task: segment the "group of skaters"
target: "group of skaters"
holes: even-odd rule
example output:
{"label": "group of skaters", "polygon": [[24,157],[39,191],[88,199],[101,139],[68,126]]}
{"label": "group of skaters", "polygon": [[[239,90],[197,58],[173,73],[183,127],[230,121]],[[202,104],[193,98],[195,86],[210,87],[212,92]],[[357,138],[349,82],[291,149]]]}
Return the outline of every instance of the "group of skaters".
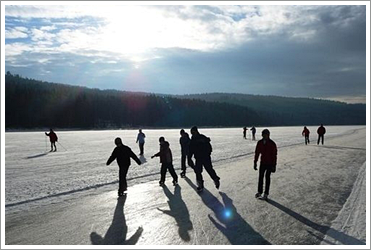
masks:
{"label": "group of skaters", "polygon": [[[317,132],[318,136],[317,144],[318,146],[321,141],[322,145],[324,144],[324,136],[326,132],[326,130],[322,123],[319,128],[318,126]],[[309,129],[305,126],[302,133],[302,136],[304,136],[306,145],[310,143],[309,137],[310,133]]]}
{"label": "group of skaters", "polygon": [[[184,129],[180,129],[181,161],[181,177],[185,179],[186,173],[186,161],[188,166],[192,168],[196,176],[197,186],[197,191],[200,192],[204,189],[204,182],[202,172],[204,167],[214,182],[216,188],[219,189],[220,185],[220,178],[216,173],[212,165],[211,158],[212,147],[209,138],[204,135],[199,133],[198,128],[195,126],[190,129],[192,135],[191,139]],[[140,160],[129,147],[123,144],[121,138],[116,138],[115,141],[116,147],[113,151],[106,164],[107,166],[116,159],[119,166],[119,185],[118,196],[122,196],[126,194],[127,186],[126,176],[131,163],[129,158],[132,158],[138,165],[142,164]],[[160,151],[150,157],[152,158],[159,157],[161,165],[159,186],[164,185],[167,171],[169,172],[173,179],[173,184],[174,186],[178,185],[178,176],[174,170],[172,153],[169,142],[163,137],[159,137]],[[140,152],[142,156],[144,152],[145,134],[140,130],[136,141],[139,142]],[[194,164],[192,157],[196,158]]]}
{"label": "group of skaters", "polygon": [[[318,126],[317,132],[318,136],[317,144],[318,146],[321,141],[322,145],[324,144],[324,136],[326,132],[326,130],[322,123],[319,128]],[[306,145],[310,143],[309,136],[310,132],[308,128],[305,125],[302,134],[305,138],[305,143]],[[251,129],[250,129],[252,132],[252,140],[255,141],[256,128],[253,125]],[[246,136],[248,129],[247,127],[243,127],[243,138],[246,139],[248,138]]]}
{"label": "group of skaters", "polygon": [[[197,191],[202,192],[204,188],[204,182],[202,174],[204,168],[214,182],[216,188],[219,189],[220,185],[220,177],[216,174],[211,161],[212,148],[209,137],[199,133],[198,128],[195,126],[190,129],[192,137],[190,138],[188,133],[183,129],[180,130],[181,160],[181,178],[185,178],[186,174],[186,162],[189,167],[192,168],[196,176],[197,186]],[[260,156],[259,176],[258,181],[258,191],[254,197],[264,200],[268,199],[270,184],[270,179],[271,173],[276,173],[277,155],[277,147],[274,141],[270,139],[270,132],[267,128],[262,131],[262,139],[258,141],[255,150],[254,162],[253,166],[254,170],[258,170],[257,165]],[[121,138],[117,137],[114,141],[116,146],[111,155],[107,161],[106,165],[110,165],[115,159],[119,166],[119,183],[118,196],[125,196],[127,189],[127,183],[126,178],[131,161],[130,157],[139,165],[143,164],[130,147],[123,144]],[[169,142],[163,137],[159,137],[160,151],[150,157],[152,158],[159,157],[161,165],[159,186],[164,185],[167,171],[171,174],[174,186],[178,185],[178,176],[174,170],[172,153]],[[136,142],[139,143],[140,155],[144,154],[145,135],[140,128]],[[50,132],[45,134],[50,137],[51,147],[53,152],[53,146],[57,150],[55,144],[58,138],[54,131],[50,128]],[[318,137],[317,145],[321,139],[324,144],[324,135],[326,131],[323,124],[317,129]],[[309,143],[309,136],[310,132],[306,126],[301,134],[305,137],[305,144]],[[252,135],[252,139],[255,140],[256,127],[251,127]],[[245,140],[247,128],[243,127]],[[265,178],[265,188],[263,194],[263,186]],[[192,157],[196,158],[194,163]]]}
{"label": "group of skaters", "polygon": [[[250,129],[252,133],[252,140],[254,141],[256,140],[255,136],[256,132],[256,128],[254,126]],[[243,130],[243,138],[246,139],[247,139],[246,135],[247,135],[248,128],[246,127],[244,127]]]}

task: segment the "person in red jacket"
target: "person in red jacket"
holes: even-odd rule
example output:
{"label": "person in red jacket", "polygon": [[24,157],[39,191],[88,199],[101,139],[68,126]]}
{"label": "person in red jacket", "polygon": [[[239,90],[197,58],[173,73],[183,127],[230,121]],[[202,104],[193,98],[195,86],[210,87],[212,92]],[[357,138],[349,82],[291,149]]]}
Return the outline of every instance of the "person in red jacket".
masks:
{"label": "person in red jacket", "polygon": [[305,136],[305,144],[308,145],[306,144],[310,143],[309,136],[310,132],[305,125],[303,132],[302,131],[302,136]]}
{"label": "person in red jacket", "polygon": [[[254,197],[266,200],[268,199],[270,185],[270,175],[276,171],[277,155],[277,149],[276,145],[274,141],[270,139],[270,132],[267,128],[262,131],[262,139],[257,143],[255,151],[254,164],[254,169],[257,170],[257,162],[261,154],[259,172],[258,191]],[[265,189],[264,194],[262,197],[263,189],[263,184],[264,174],[265,176]]]}
{"label": "person in red jacket", "polygon": [[322,123],[319,128],[317,130],[318,138],[317,145],[319,145],[321,139],[322,144],[323,146],[324,142],[324,135],[326,132],[326,130],[324,126],[323,125]]}
{"label": "person in red jacket", "polygon": [[52,152],[53,151],[53,147],[54,145],[54,152],[57,151],[56,145],[55,144],[58,140],[58,138],[55,132],[51,129],[50,130],[49,134],[45,132],[45,135],[48,136],[49,136],[51,144],[51,148],[50,152]]}

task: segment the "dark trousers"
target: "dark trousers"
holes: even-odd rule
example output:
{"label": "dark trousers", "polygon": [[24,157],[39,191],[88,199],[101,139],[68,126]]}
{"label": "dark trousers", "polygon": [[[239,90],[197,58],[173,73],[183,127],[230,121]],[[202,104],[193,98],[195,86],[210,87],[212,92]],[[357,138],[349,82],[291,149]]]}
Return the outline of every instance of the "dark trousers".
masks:
{"label": "dark trousers", "polygon": [[192,157],[188,157],[190,156],[186,154],[182,154],[181,157],[181,170],[185,172],[186,170],[186,159],[187,161],[187,165],[192,168],[194,168],[194,164],[191,158]]}
{"label": "dark trousers", "polygon": [[215,181],[220,179],[213,168],[211,161],[211,157],[209,156],[205,157],[196,159],[196,162],[194,170],[196,174],[196,179],[199,186],[203,187],[203,178],[202,176],[203,166],[211,178]]}
{"label": "dark trousers", "polygon": [[306,144],[310,143],[309,138],[309,136],[305,136],[305,144],[308,145]]}
{"label": "dark trousers", "polygon": [[324,142],[324,135],[318,135],[318,137],[317,146],[320,142],[320,139],[323,146]]}
{"label": "dark trousers", "polygon": [[172,163],[162,163],[160,172],[161,174],[160,182],[165,182],[165,179],[167,170],[169,170],[170,173],[173,179],[173,181],[177,181],[178,179],[178,178],[177,174],[176,174]]}
{"label": "dark trousers", "polygon": [[119,192],[123,192],[127,190],[127,183],[126,178],[129,167],[130,166],[121,166],[119,170]]}
{"label": "dark trousers", "polygon": [[252,140],[256,140],[255,137],[255,133],[252,133]]}
{"label": "dark trousers", "polygon": [[270,179],[271,171],[273,166],[271,165],[269,165],[261,164],[259,170],[259,174],[258,189],[258,193],[263,193],[263,184],[264,176],[265,174],[265,190],[264,194],[269,195],[270,183]]}
{"label": "dark trousers", "polygon": [[56,143],[55,142],[51,142],[51,152],[53,149],[53,145],[55,149],[55,152],[57,150],[56,145]]}
{"label": "dark trousers", "polygon": [[144,153],[144,143],[139,143],[140,153],[140,155],[143,155]]}

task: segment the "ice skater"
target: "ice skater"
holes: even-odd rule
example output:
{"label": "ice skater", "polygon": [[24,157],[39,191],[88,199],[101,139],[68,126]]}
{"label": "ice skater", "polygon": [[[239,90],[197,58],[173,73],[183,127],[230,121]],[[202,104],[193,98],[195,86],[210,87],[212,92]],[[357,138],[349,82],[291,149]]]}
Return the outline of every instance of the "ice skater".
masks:
{"label": "ice skater", "polygon": [[161,175],[159,183],[160,186],[164,185],[165,181],[166,175],[168,169],[173,179],[173,184],[175,187],[178,183],[178,177],[174,169],[173,164],[172,151],[171,153],[170,144],[165,140],[164,136],[159,138],[160,146],[160,151],[151,157],[152,159],[155,157],[160,157],[161,169],[160,173]]}
{"label": "ice skater", "polygon": [[324,142],[324,136],[326,132],[326,130],[324,126],[323,125],[322,123],[318,129],[317,130],[318,137],[317,144],[318,146],[320,142],[320,139],[323,146]]}
{"label": "ice skater", "polygon": [[305,126],[302,133],[302,136],[305,136],[305,143],[306,145],[310,143],[309,136],[310,133],[309,128],[308,130],[306,126]]}
{"label": "ice skater", "polygon": [[252,140],[255,141],[256,140],[255,137],[256,132],[256,128],[254,126],[250,129],[252,132]]}
{"label": "ice skater", "polygon": [[58,138],[55,132],[50,128],[50,130],[49,134],[45,132],[46,137],[47,136],[49,136],[50,141],[51,145],[51,150],[48,152],[52,152],[53,150],[53,145],[54,147],[54,152],[57,151],[56,144],[56,143],[58,140]]}
{"label": "ice skater", "polygon": [[119,183],[118,196],[123,196],[127,190],[127,182],[126,178],[129,167],[131,165],[131,161],[130,158],[134,159],[138,165],[141,165],[141,161],[138,158],[133,152],[129,146],[123,145],[121,138],[117,137],[114,141],[116,146],[108,160],[106,164],[107,166],[109,165],[116,159],[119,166]]}
{"label": "ice skater", "polygon": [[212,165],[211,158],[212,147],[210,143],[210,138],[206,137],[206,136],[199,133],[198,128],[195,126],[191,128],[191,133],[192,135],[189,152],[190,157],[194,156],[196,160],[194,169],[196,174],[197,186],[198,184],[197,191],[199,192],[203,191],[204,187],[204,183],[202,173],[204,167],[210,176],[213,180],[216,188],[219,189],[220,183],[220,179],[217,175]]}
{"label": "ice skater", "polygon": [[[260,199],[267,200],[269,195],[270,183],[271,179],[270,178],[271,173],[275,173],[276,169],[277,157],[277,149],[276,145],[274,141],[270,139],[270,132],[267,128],[262,131],[262,139],[257,143],[255,151],[254,164],[254,170],[257,170],[257,162],[261,154],[259,172],[258,187],[258,191],[255,196],[255,197]],[[263,181],[265,175],[265,189],[264,194],[262,197],[263,189]]]}
{"label": "ice skater", "polygon": [[181,136],[179,141],[181,146],[181,169],[182,171],[180,175],[183,179],[186,175],[186,160],[189,167],[194,168],[194,164],[190,156],[189,155],[189,147],[191,139],[189,137],[188,133],[185,132],[183,128],[182,130],[181,128],[180,133]]}
{"label": "ice skater", "polygon": [[246,137],[247,127],[243,127],[243,138],[246,139],[248,139]]}
{"label": "ice skater", "polygon": [[146,137],[144,133],[143,134],[142,129],[139,129],[139,134],[138,132],[136,143],[140,142],[139,143],[140,155],[143,155],[144,154],[144,150],[145,138]]}

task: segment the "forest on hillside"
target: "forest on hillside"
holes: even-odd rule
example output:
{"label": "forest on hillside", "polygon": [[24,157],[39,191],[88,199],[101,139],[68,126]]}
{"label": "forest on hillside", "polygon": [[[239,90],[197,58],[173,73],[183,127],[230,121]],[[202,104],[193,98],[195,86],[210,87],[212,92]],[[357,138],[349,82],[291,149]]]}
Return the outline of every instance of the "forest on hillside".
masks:
{"label": "forest on hillside", "polygon": [[26,129],[52,127],[57,128],[79,128],[83,129],[102,128],[162,127],[190,127],[196,125],[200,126],[217,127],[247,126],[268,124],[268,120],[246,107],[232,104],[207,102],[203,100],[194,100],[160,96],[152,94],[134,93],[125,91],[92,89],[69,85],[44,82],[19,76],[7,72],[5,79],[5,117],[6,129]]}
{"label": "forest on hillside", "polygon": [[366,125],[366,104],[349,104],[341,102],[308,98],[300,98],[273,96],[268,96],[241,94],[219,93],[210,93],[208,94],[202,94],[177,96],[178,98],[203,100],[211,102],[226,103],[247,107],[258,113],[262,117],[269,119],[269,124],[280,126],[303,125],[317,125],[322,123],[328,125]]}
{"label": "forest on hillside", "polygon": [[366,104],[349,104],[338,102],[305,98],[295,98],[272,96],[263,96],[240,94],[216,93],[178,96],[141,93],[113,90],[102,90],[63,84],[45,82],[27,78],[7,72],[5,79],[5,117],[6,129],[28,129],[52,127],[57,128],[73,128],[87,129],[100,128],[175,127],[190,127],[194,125],[208,127],[267,126],[292,126],[317,125],[322,123],[326,125],[366,125]]}

